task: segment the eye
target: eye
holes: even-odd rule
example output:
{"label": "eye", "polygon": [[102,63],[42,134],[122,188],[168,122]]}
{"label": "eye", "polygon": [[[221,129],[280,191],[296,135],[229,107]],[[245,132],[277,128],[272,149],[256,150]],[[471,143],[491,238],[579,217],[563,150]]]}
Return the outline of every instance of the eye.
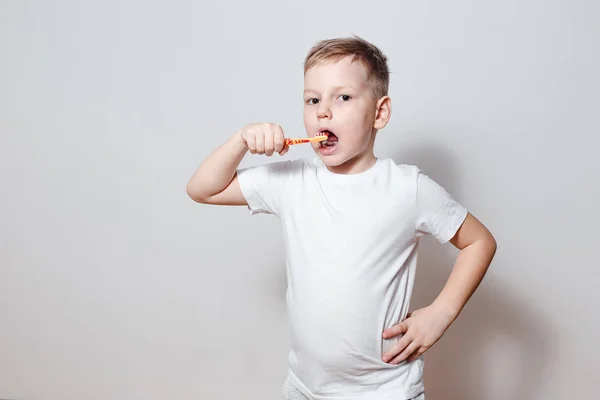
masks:
{"label": "eye", "polygon": [[312,105],[317,104],[319,100],[315,98],[311,98],[307,100],[306,99],[306,104]]}
{"label": "eye", "polygon": [[339,98],[340,98],[345,102],[349,101],[351,98],[351,96],[347,95],[340,95]]}

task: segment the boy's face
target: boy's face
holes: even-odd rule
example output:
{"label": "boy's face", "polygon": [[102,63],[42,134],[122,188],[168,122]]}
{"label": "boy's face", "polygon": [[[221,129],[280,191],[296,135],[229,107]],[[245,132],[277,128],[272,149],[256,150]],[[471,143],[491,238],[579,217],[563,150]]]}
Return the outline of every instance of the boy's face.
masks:
{"label": "boy's face", "polygon": [[352,62],[352,57],[346,57],[338,61],[327,61],[319,63],[306,72],[304,82],[304,123],[307,134],[311,137],[320,132],[327,130],[329,134],[328,142],[313,143],[313,148],[331,171],[343,173],[352,173],[367,169],[374,160],[373,150],[376,128],[376,119],[380,105],[368,84],[367,71],[360,62]]}

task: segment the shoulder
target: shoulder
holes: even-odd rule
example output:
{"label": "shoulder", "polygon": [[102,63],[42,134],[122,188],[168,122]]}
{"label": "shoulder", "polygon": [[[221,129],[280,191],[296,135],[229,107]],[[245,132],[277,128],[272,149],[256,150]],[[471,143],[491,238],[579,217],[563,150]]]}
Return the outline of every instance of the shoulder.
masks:
{"label": "shoulder", "polygon": [[392,181],[407,184],[416,184],[419,177],[423,173],[419,167],[415,165],[408,164],[396,163],[393,159],[389,158],[384,159],[380,159],[381,169],[380,167],[381,173],[385,173],[391,175]]}
{"label": "shoulder", "polygon": [[388,170],[397,178],[405,178],[408,182],[412,182],[417,185],[424,183],[436,183],[423,169],[416,165],[408,164],[397,164],[394,160],[390,159],[384,159],[383,162]]}
{"label": "shoulder", "polygon": [[260,169],[266,172],[291,171],[300,170],[306,167],[306,165],[310,165],[310,162],[303,159],[296,159],[294,160],[286,160],[267,162],[266,163],[250,165],[239,169],[247,170],[256,169]]}
{"label": "shoulder", "polygon": [[422,170],[419,166],[410,164],[398,164],[391,159],[384,159],[382,163],[381,173],[388,176],[388,180],[395,190],[405,194],[413,194],[417,198],[423,199],[428,196],[443,196],[447,195],[446,189],[439,183]]}
{"label": "shoulder", "polygon": [[288,180],[300,175],[307,167],[310,167],[310,163],[302,159],[298,159],[294,160],[286,160],[271,162],[244,167],[238,170],[238,177],[241,179],[247,179],[251,178],[258,179],[262,178],[272,180],[282,179],[283,180]]}
{"label": "shoulder", "polygon": [[313,163],[304,159],[296,159],[292,160],[279,161],[265,164],[271,173],[277,174],[278,173],[284,174],[288,177],[294,177],[301,174],[308,169],[314,168]]}

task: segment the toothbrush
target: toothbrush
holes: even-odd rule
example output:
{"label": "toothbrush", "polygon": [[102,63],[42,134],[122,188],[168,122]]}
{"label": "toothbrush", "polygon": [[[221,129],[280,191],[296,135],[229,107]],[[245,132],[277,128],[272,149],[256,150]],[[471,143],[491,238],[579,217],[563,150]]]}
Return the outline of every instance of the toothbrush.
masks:
{"label": "toothbrush", "polygon": [[327,134],[319,134],[311,138],[286,138],[285,141],[287,145],[292,145],[304,143],[315,142],[319,142],[327,140],[328,136]]}

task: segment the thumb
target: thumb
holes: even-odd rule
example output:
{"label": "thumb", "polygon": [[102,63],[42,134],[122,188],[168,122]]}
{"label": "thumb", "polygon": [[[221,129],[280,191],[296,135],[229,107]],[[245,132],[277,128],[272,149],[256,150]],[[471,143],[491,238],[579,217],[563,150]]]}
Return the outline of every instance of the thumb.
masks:
{"label": "thumb", "polygon": [[287,144],[285,144],[284,148],[279,152],[280,156],[282,156],[288,152],[289,150],[289,145]]}

